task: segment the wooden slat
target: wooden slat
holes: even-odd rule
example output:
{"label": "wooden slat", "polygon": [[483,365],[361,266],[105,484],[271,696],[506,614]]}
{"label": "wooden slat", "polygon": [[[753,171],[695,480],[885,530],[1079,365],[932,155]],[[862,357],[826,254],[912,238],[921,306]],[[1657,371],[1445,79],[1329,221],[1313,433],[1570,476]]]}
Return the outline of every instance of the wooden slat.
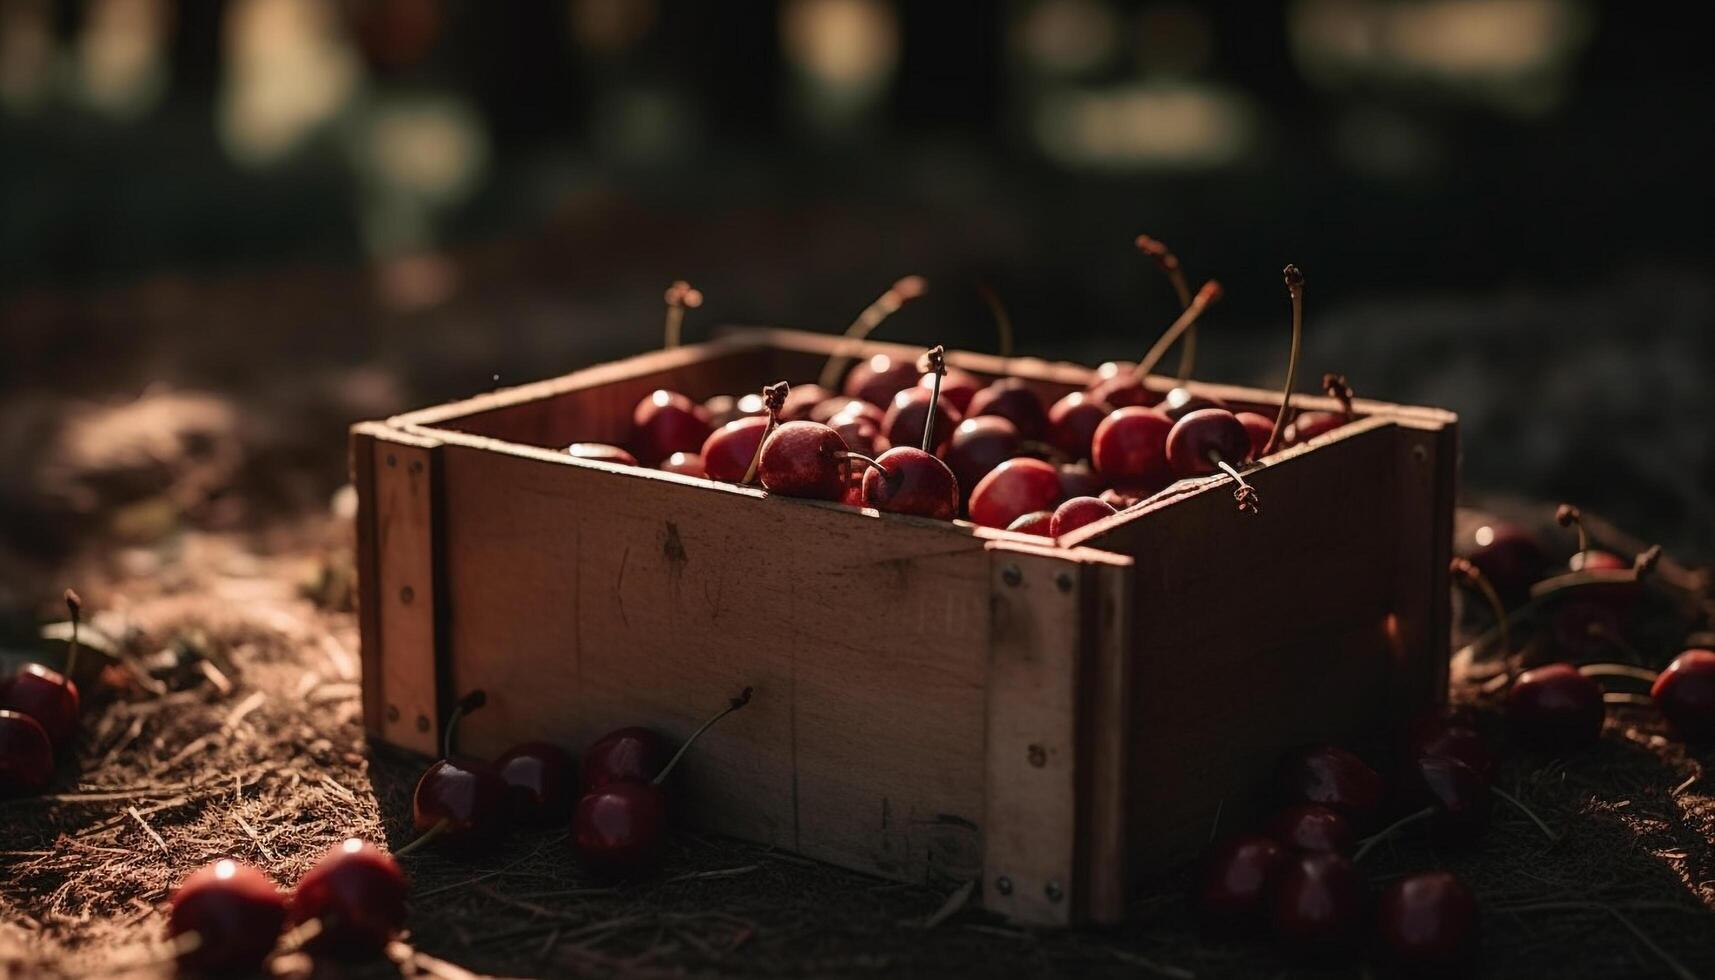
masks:
{"label": "wooden slat", "polygon": [[1128,841],[1131,790],[1129,781],[1132,746],[1132,572],[1129,558],[1086,563],[1082,639],[1088,662],[1082,673],[1082,757],[1086,763],[1079,797],[1088,803],[1080,832],[1088,847],[1082,864],[1085,880],[1083,916],[1102,925],[1125,921],[1132,877]]}

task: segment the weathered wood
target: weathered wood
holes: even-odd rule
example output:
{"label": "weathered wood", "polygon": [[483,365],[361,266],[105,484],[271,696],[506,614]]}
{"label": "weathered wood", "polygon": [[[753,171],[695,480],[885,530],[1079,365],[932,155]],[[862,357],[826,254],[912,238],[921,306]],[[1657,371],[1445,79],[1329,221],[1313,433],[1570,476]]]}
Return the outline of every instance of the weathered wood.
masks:
{"label": "weathered wood", "polygon": [[1132,869],[1128,839],[1131,754],[1133,750],[1131,702],[1133,697],[1131,673],[1132,619],[1132,561],[1116,558],[1084,564],[1084,605],[1081,630],[1087,658],[1081,681],[1081,756],[1086,762],[1079,795],[1088,804],[1080,832],[1087,843],[1082,914],[1095,923],[1110,924],[1124,921],[1129,901]]}

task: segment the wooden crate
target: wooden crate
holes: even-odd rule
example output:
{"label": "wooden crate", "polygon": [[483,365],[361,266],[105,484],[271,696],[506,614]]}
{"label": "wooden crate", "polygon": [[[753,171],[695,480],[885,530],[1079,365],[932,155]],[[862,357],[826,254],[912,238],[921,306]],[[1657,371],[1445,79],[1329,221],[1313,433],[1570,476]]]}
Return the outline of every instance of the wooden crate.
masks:
{"label": "wooden crate", "polygon": [[[1261,515],[1237,514],[1225,476],[1188,485],[1183,493],[1090,526],[1060,541],[787,498],[749,488],[572,458],[559,450],[573,441],[626,442],[634,403],[659,386],[700,398],[814,377],[836,339],[791,331],[744,328],[705,344],[663,351],[352,428],[352,455],[359,505],[365,721],[374,737],[432,754],[456,694],[485,688],[490,704],[460,728],[465,750],[490,755],[527,738],[550,738],[576,750],[612,727],[645,723],[678,738],[744,685],[757,688],[753,704],[710,731],[676,778],[684,812],[706,828],[896,880],[981,880],[982,904],[1024,924],[1120,920],[1131,875],[1193,855],[1219,826],[1237,828],[1256,810],[1275,759],[1289,745],[1374,730],[1443,695],[1448,649],[1448,586],[1457,419],[1443,411],[1359,401],[1354,424],[1276,455],[1246,475],[1262,495]],[[1086,383],[1087,367],[954,352],[948,360],[981,376],[1018,375],[1052,398]],[[1279,396],[1221,385],[1193,389],[1272,412]],[[918,349],[870,342],[860,352],[914,356]],[[1328,398],[1302,397],[1304,408],[1333,408]]]}

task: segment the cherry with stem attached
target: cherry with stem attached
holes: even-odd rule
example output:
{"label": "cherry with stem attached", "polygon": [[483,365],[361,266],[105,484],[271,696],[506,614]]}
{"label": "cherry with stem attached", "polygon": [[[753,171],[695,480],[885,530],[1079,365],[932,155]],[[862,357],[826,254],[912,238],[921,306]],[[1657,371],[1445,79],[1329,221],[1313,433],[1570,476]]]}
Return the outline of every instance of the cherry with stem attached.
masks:
{"label": "cherry with stem attached", "polygon": [[1222,290],[1218,282],[1209,279],[1200,289],[1175,320],[1156,340],[1135,367],[1095,386],[1091,391],[1096,397],[1115,408],[1154,405],[1162,400],[1146,385],[1146,379],[1173,344],[1194,327],[1198,320],[1209,307],[1221,298]]}
{"label": "cherry with stem attached", "polygon": [[603,874],[620,875],[645,869],[658,860],[666,829],[667,801],[662,786],[680,760],[703,733],[726,716],[750,703],[753,689],[748,687],[690,735],[668,762],[648,782],[613,782],[589,791],[579,800],[572,818],[573,843],[587,866]]}
{"label": "cherry with stem attached", "polygon": [[1600,736],[1605,715],[1603,692],[1598,684],[1569,663],[1559,662],[1537,667],[1519,674],[1512,682],[1507,694],[1505,713],[1512,730],[1522,740],[1544,750],[1555,752],[1574,750],[1595,743]]}
{"label": "cherry with stem attached", "polygon": [[71,636],[63,673],[36,663],[26,664],[0,686],[0,707],[27,715],[39,722],[56,750],[64,750],[77,733],[80,717],[81,705],[78,687],[73,679],[80,650],[81,601],[75,591],[67,588],[64,598],[71,622]]}
{"label": "cherry with stem attached", "polygon": [[703,445],[701,453],[708,478],[747,485],[754,481],[763,442],[776,426],[790,389],[784,381],[763,388],[760,394],[762,412],[761,416],[750,416],[733,421],[710,435]]}
{"label": "cherry with stem attached", "polygon": [[1605,701],[1629,703],[1639,702],[1654,706],[1662,715],[1675,735],[1690,744],[1699,745],[1715,740],[1715,649],[1691,648],[1683,651],[1660,672],[1625,664],[1609,663],[1583,664],[1577,670],[1588,677],[1618,677],[1650,684],[1648,699],[1622,693],[1605,694]]}
{"label": "cherry with stem attached", "polygon": [[1193,904],[1205,925],[1230,930],[1251,928],[1258,925],[1265,911],[1265,904],[1272,894],[1290,856],[1288,850],[1277,841],[1260,835],[1248,834],[1229,838],[1219,843],[1203,860],[1192,895]]}
{"label": "cherry with stem attached", "polygon": [[[1181,309],[1189,307],[1193,299],[1179,259],[1166,244],[1146,234],[1139,234],[1135,240],[1136,247],[1154,262],[1173,288]],[[1194,368],[1197,346],[1197,329],[1193,326],[1185,332],[1182,344],[1177,379],[1181,385],[1189,378]]]}
{"label": "cherry with stem attached", "polygon": [[254,972],[274,949],[287,915],[287,902],[278,887],[261,870],[231,859],[221,859],[184,878],[169,900],[168,931],[177,960],[186,968],[207,973],[233,973]]}
{"label": "cherry with stem attached", "polygon": [[678,279],[666,289],[664,297],[666,307],[663,346],[666,350],[680,347],[684,313],[686,309],[696,309],[703,304],[703,295],[686,281]]}
{"label": "cherry with stem attached", "polygon": [[36,793],[48,786],[53,777],[54,763],[52,743],[46,731],[33,716],[9,709],[0,709],[0,798]]}
{"label": "cherry with stem attached", "polygon": [[872,461],[855,453],[853,457],[871,465],[863,478],[863,503],[882,511],[949,520],[957,515],[960,502],[959,485],[951,469],[934,454],[937,411],[940,394],[939,380],[946,370],[943,346],[937,345],[925,354],[927,370],[936,379],[930,392],[921,435],[921,448],[896,445]]}
{"label": "cherry with stem attached", "polygon": [[486,693],[478,689],[462,698],[450,716],[443,737],[443,757],[424,772],[413,793],[413,826],[419,836],[396,852],[395,856],[402,857],[435,840],[451,844],[482,844],[498,830],[505,809],[507,794],[505,784],[490,765],[480,760],[454,757],[455,734],[461,718],[486,704]]}
{"label": "cherry with stem attached", "polygon": [[1397,820],[1393,824],[1362,842],[1352,859],[1360,860],[1375,847],[1404,828],[1421,822],[1432,821],[1435,831],[1444,838],[1457,842],[1473,839],[1487,827],[1493,797],[1502,799],[1528,817],[1553,844],[1559,836],[1521,800],[1493,785],[1474,769],[1458,759],[1445,756],[1424,756],[1415,761],[1416,787],[1419,795],[1427,799],[1427,805]]}
{"label": "cherry with stem attached", "polygon": [[[860,313],[844,332],[842,339],[826,361],[817,382],[821,388],[831,390],[839,383],[840,373],[853,349],[886,319],[901,309],[906,303],[923,295],[927,290],[926,281],[920,276],[908,276],[900,279]],[[885,406],[897,391],[915,383],[918,376],[912,365],[898,363],[886,355],[878,355],[852,369],[842,389],[846,394]]]}
{"label": "cherry with stem attached", "polygon": [[546,825],[564,820],[572,802],[570,781],[573,763],[568,753],[559,746],[547,741],[529,741],[513,747],[497,758],[493,765],[505,788],[509,813],[513,820],[522,824]]}
{"label": "cherry with stem attached", "polygon": [[1568,565],[1572,571],[1622,570],[1633,567],[1631,563],[1611,552],[1591,548],[1590,538],[1579,507],[1564,503],[1557,508],[1555,519],[1560,526],[1575,528],[1579,549],[1569,560]]}
{"label": "cherry with stem attached", "polygon": [[1290,409],[1291,396],[1294,389],[1303,336],[1303,316],[1302,312],[1304,277],[1296,265],[1289,264],[1283,268],[1283,278],[1288,289],[1291,306],[1291,337],[1288,365],[1282,401],[1269,437],[1258,457],[1265,456],[1272,452],[1280,440]]}
{"label": "cherry with stem attached", "polygon": [[289,937],[301,937],[302,946],[312,951],[342,957],[377,955],[403,927],[408,886],[395,858],[355,836],[332,847],[299,881],[291,895],[287,921],[293,926]]}

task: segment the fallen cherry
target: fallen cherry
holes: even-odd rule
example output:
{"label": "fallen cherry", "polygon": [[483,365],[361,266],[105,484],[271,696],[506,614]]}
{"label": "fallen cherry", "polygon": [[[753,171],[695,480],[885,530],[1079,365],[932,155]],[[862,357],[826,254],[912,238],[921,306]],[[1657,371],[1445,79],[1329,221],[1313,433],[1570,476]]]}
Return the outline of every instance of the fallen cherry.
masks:
{"label": "fallen cherry", "polygon": [[467,695],[459,702],[448,721],[443,740],[443,758],[432,764],[420,778],[413,794],[413,825],[418,836],[395,853],[401,857],[437,839],[450,844],[477,845],[484,843],[498,830],[507,802],[506,786],[492,767],[484,761],[453,756],[454,738],[457,726],[463,716],[486,704],[485,692],[478,690]]}
{"label": "fallen cherry", "polygon": [[633,413],[633,431],[630,448],[643,465],[654,466],[675,452],[697,452],[712,431],[707,410],[680,393],[658,388],[638,403]]}
{"label": "fallen cherry", "polygon": [[682,475],[701,478],[706,476],[706,469],[703,459],[699,453],[675,452],[659,465],[661,470]]}
{"label": "fallen cherry", "polygon": [[1065,395],[1051,406],[1048,413],[1048,442],[1072,460],[1089,459],[1095,431],[1101,423],[1113,410],[1112,406],[1087,392],[1077,391]]}
{"label": "fallen cherry", "polygon": [[169,900],[168,933],[180,964],[189,969],[210,973],[236,973],[256,971],[274,948],[286,916],[286,899],[274,883],[260,870],[230,859],[222,859],[189,875],[178,886]]}
{"label": "fallen cherry", "polygon": [[12,710],[0,709],[0,798],[35,793],[46,787],[52,779],[54,764],[52,745],[47,733],[34,717]]}
{"label": "fallen cherry", "polygon": [[627,465],[637,465],[638,461],[631,453],[619,447],[601,443],[580,442],[570,444],[566,449],[567,454],[577,458]]}
{"label": "fallen cherry", "polygon": [[40,723],[56,750],[65,749],[75,736],[79,725],[81,707],[78,687],[72,679],[80,650],[81,600],[74,590],[67,589],[64,594],[72,631],[63,673],[35,663],[25,664],[11,677],[0,683],[0,707],[28,715]]}
{"label": "fallen cherry", "polygon": [[340,956],[364,956],[379,953],[404,925],[407,884],[396,861],[389,855],[355,836],[333,847],[300,879],[291,896],[287,921],[297,930],[313,933],[303,940],[304,947],[315,952]]}
{"label": "fallen cherry", "polygon": [[1345,813],[1360,825],[1367,823],[1379,810],[1385,795],[1384,783],[1379,774],[1353,753],[1332,745],[1314,746],[1288,755],[1280,766],[1278,777],[1283,796],[1292,801],[1324,805]]}
{"label": "fallen cherry", "polygon": [[1494,520],[1476,521],[1466,532],[1456,535],[1454,549],[1456,554],[1467,559],[1484,574],[1507,607],[1517,606],[1527,598],[1531,586],[1540,579],[1548,565],[1547,557],[1535,536],[1521,527]]}
{"label": "fallen cherry", "polygon": [[1317,804],[1297,804],[1288,807],[1276,815],[1269,824],[1269,837],[1298,851],[1325,851],[1339,853],[1349,852],[1356,841],[1355,831],[1347,817],[1332,808]]}
{"label": "fallen cherry", "polygon": [[1051,529],[1054,515],[1052,511],[1042,510],[1022,515],[1007,526],[1005,530],[1047,537],[1053,536]]}
{"label": "fallen cherry", "polygon": [[969,501],[969,511],[972,522],[989,527],[1004,528],[1023,515],[1042,510],[1050,510],[1058,504],[1061,490],[1058,472],[1053,465],[1041,460],[1025,457],[1016,457],[1000,464],[980,480],[972,490]]}
{"label": "fallen cherry", "polygon": [[681,745],[677,753],[648,782],[613,782],[588,792],[579,800],[572,818],[573,842],[580,856],[588,867],[602,874],[617,875],[645,869],[658,860],[666,826],[666,798],[662,785],[680,760],[701,735],[724,717],[749,703],[753,690],[747,686],[739,696],[730,700],[728,706],[705,722]]}
{"label": "fallen cherry", "polygon": [[1437,972],[1458,968],[1467,963],[1476,946],[1478,929],[1476,903],[1469,889],[1452,872],[1432,871],[1408,875],[1389,884],[1383,891],[1377,903],[1377,935],[1388,954],[1407,968]]}
{"label": "fallen cherry", "polygon": [[1597,683],[1568,663],[1560,662],[1538,667],[1520,674],[1513,682],[1507,696],[1505,711],[1512,730],[1522,740],[1544,750],[1557,752],[1582,748],[1599,740],[1605,714],[1602,690]]}
{"label": "fallen cherry", "polygon": [[493,766],[505,788],[509,812],[515,821],[527,824],[544,824],[564,820],[571,803],[570,787],[572,760],[562,748],[550,742],[532,741],[511,748],[495,760]]}
{"label": "fallen cherry", "polygon": [[[862,460],[871,464],[863,479],[863,503],[880,511],[908,514],[949,521],[957,516],[960,500],[959,485],[951,469],[935,455],[937,421],[941,416],[939,401],[940,391],[938,382],[927,393],[928,399],[921,414],[921,449],[899,444],[910,434],[899,428],[911,421],[902,410],[902,404],[911,400],[911,392],[901,392],[889,414],[889,440],[896,444],[875,460]],[[938,345],[925,354],[930,374],[938,379],[945,370],[944,348]]]}
{"label": "fallen cherry", "polygon": [[1153,491],[1168,485],[1173,480],[1166,453],[1166,439],[1174,424],[1165,414],[1156,409],[1132,406],[1117,409],[1104,419],[1093,434],[1091,458],[1097,472],[1112,484]]}
{"label": "fallen cherry", "polygon": [[967,417],[955,427],[945,451],[944,458],[967,496],[985,476],[1006,461],[1017,456],[1021,441],[1017,429],[1009,420],[996,416]]}
{"label": "fallen cherry", "polygon": [[1452,844],[1469,842],[1479,836],[1488,827],[1494,797],[1501,798],[1532,820],[1551,842],[1557,839],[1556,833],[1519,799],[1495,787],[1473,769],[1457,759],[1441,756],[1425,756],[1415,760],[1411,794],[1426,805],[1402,817],[1386,828],[1363,841],[1352,858],[1359,861],[1372,849],[1404,828],[1428,820],[1436,836]]}
{"label": "fallen cherry", "polygon": [[1700,744],[1715,740],[1715,650],[1687,649],[1674,659],[1652,684],[1651,697],[1677,735],[1687,743]]}
{"label": "fallen cherry", "polygon": [[581,786],[586,793],[611,784],[626,782],[646,783],[661,771],[670,756],[669,746],[663,737],[650,729],[639,727],[625,727],[604,735],[585,750],[581,760]]}
{"label": "fallen cherry", "polygon": [[1485,780],[1492,782],[1498,767],[1494,754],[1478,732],[1467,724],[1437,716],[1428,716],[1417,720],[1408,728],[1406,752],[1408,760],[1423,757],[1443,757],[1455,759],[1465,764]]}
{"label": "fallen cherry", "polygon": [[1287,850],[1277,841],[1259,835],[1240,835],[1223,840],[1203,860],[1193,895],[1193,904],[1205,924],[1226,928],[1245,928],[1258,924],[1289,857]]}
{"label": "fallen cherry", "polygon": [[1275,936],[1299,954],[1326,955],[1342,952],[1354,944],[1366,920],[1366,884],[1352,861],[1341,855],[1328,852],[1310,852],[1287,859],[1274,892],[1273,924]]}
{"label": "fallen cherry", "polygon": [[1050,535],[1057,538],[1078,529],[1118,513],[1117,509],[1099,498],[1090,496],[1082,496],[1070,499],[1060,504],[1053,513],[1049,531]]}

